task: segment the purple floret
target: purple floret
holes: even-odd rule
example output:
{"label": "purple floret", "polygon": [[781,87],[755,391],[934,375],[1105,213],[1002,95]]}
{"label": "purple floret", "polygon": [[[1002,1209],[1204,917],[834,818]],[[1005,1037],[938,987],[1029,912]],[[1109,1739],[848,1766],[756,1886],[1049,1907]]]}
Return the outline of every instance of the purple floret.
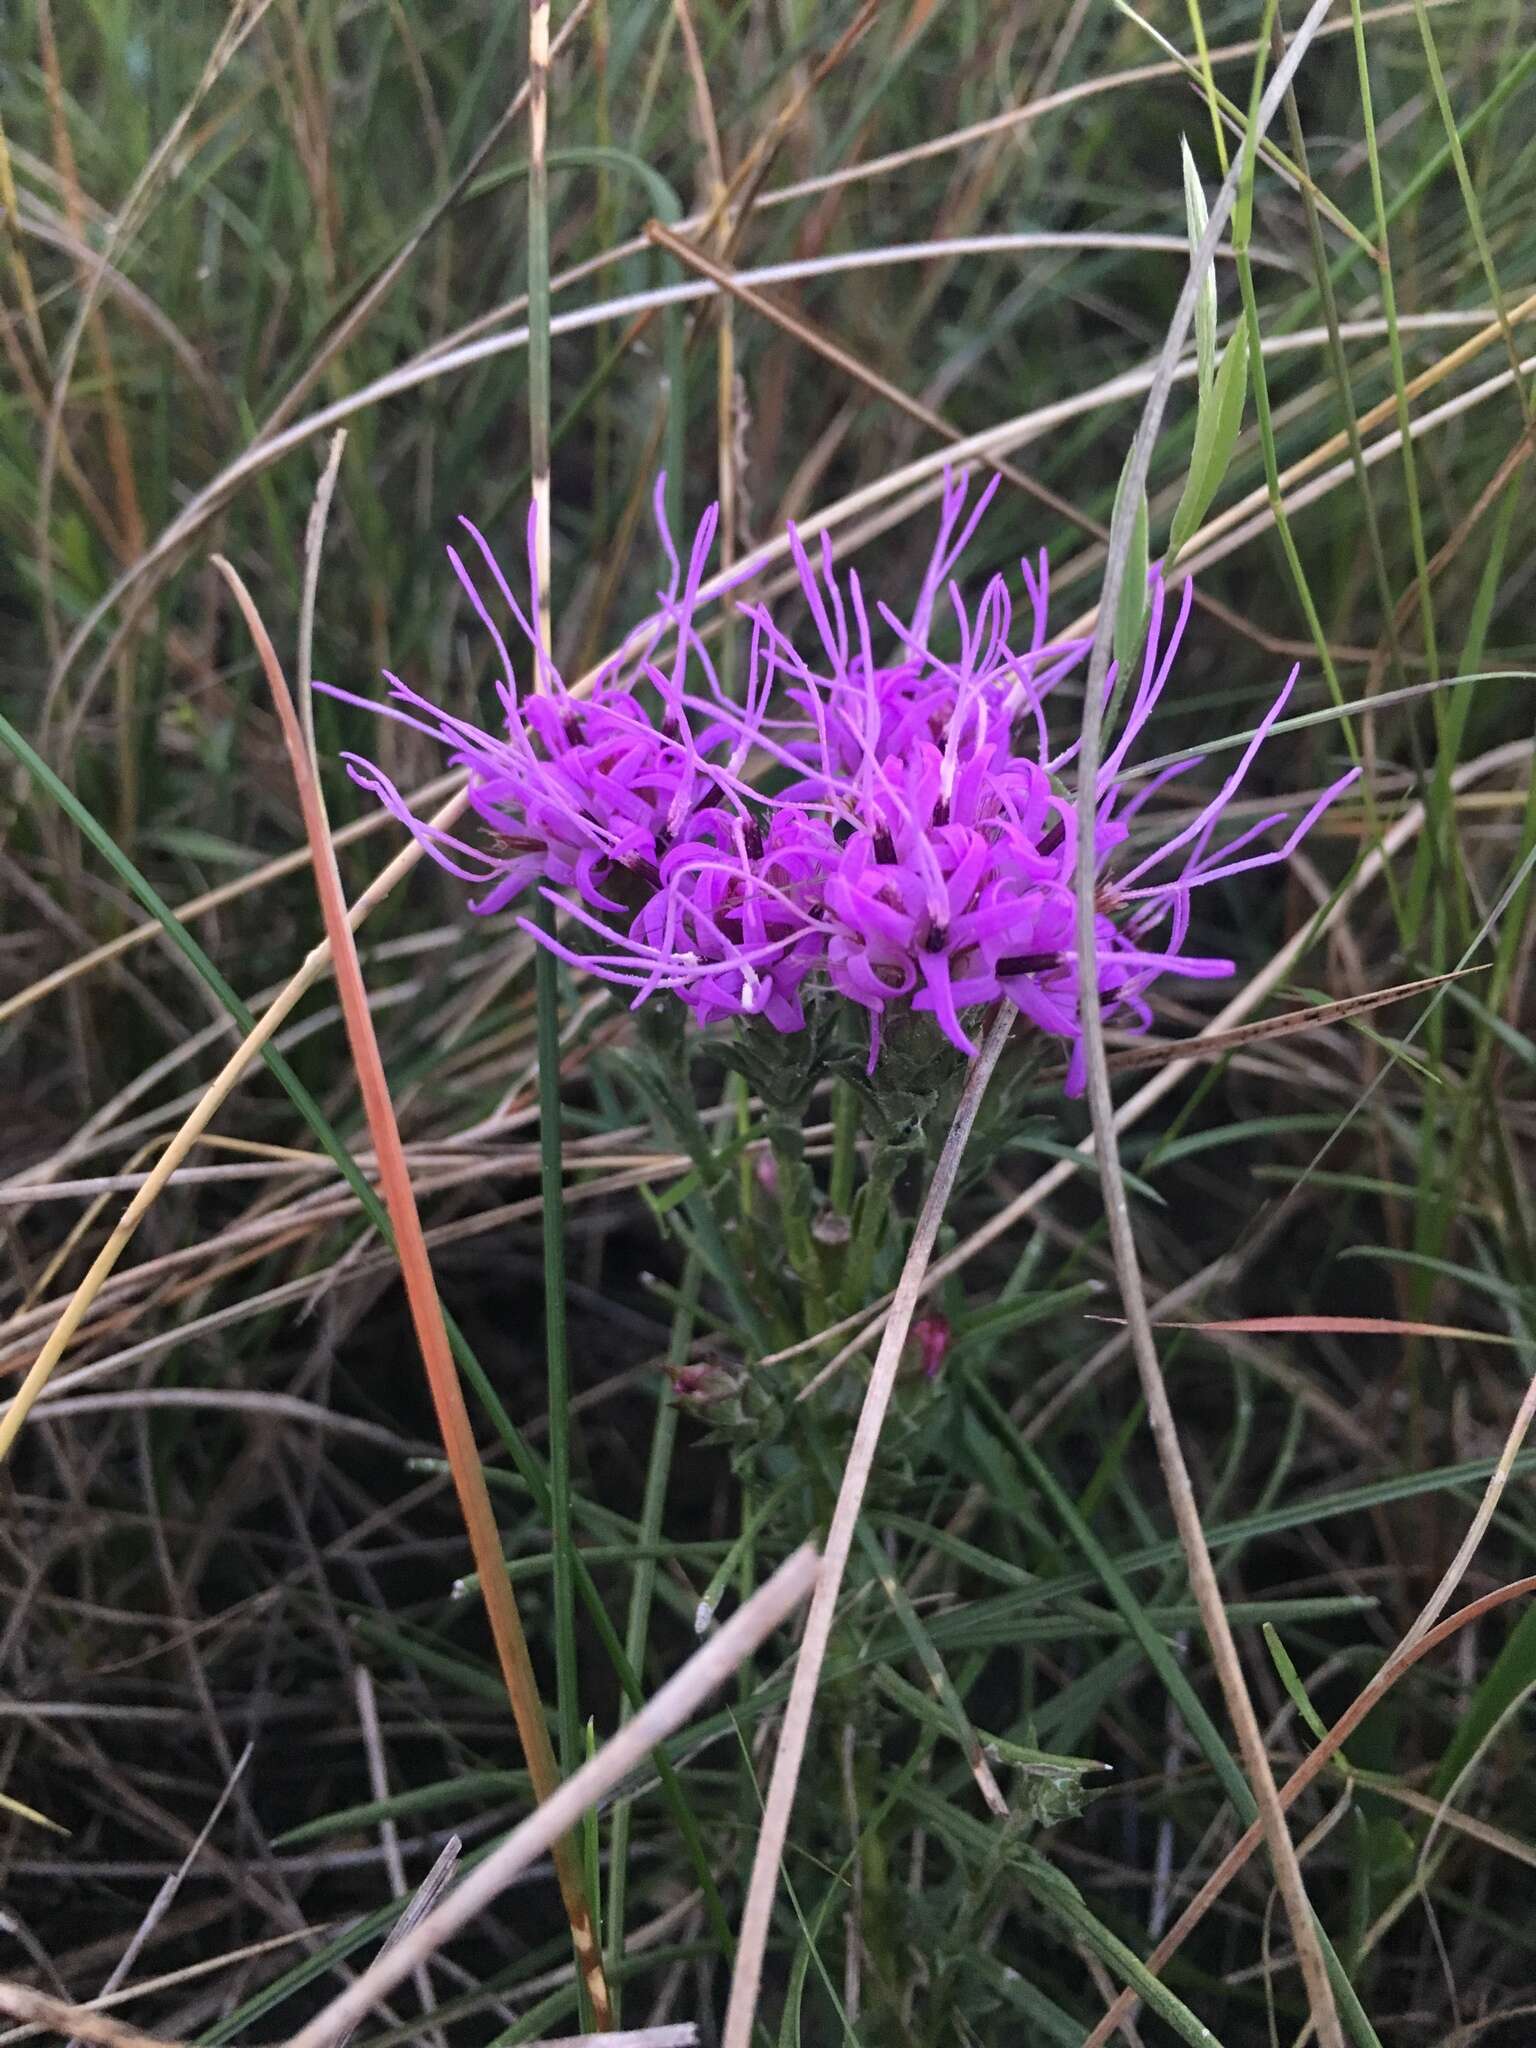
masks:
{"label": "purple floret", "polygon": [[[464,521],[484,571],[533,653],[535,689],[519,695],[506,638],[462,557],[450,548],[453,569],[498,652],[504,735],[494,736],[440,710],[394,677],[388,715],[437,739],[465,771],[481,841],[446,834],[417,819],[383,771],[349,755],[350,769],[447,869],[479,890],[470,907],[495,914],[537,884],[567,913],[560,940],[518,920],[570,964],[632,992],[634,1004],[674,994],[703,1025],[754,1017],[787,1034],[804,1028],[807,1002],[842,998],[866,1013],[873,1070],[884,1020],[904,1010],[926,1013],[963,1054],[976,1051],[971,1018],[999,998],[1069,1049],[1068,1094],[1083,1083],[1074,895],[1079,791],[1065,779],[1078,747],[1052,752],[1044,700],[1084,657],[1087,641],[1049,637],[1047,563],[1020,563],[1029,631],[1016,647],[1012,598],[998,575],[969,609],[954,574],[996,485],[969,505],[965,478],[946,477],[937,538],[909,619],[878,606],[885,664],[857,574],[842,586],[825,536],[814,561],[792,526],[788,538],[813,630],[805,652],[762,603],[737,607],[752,626],[747,678],[739,701],[724,691],[695,621],[716,518],[706,514],[684,567],[654,499],[670,575],[655,611],[579,698],[558,675],[483,537]],[[1133,821],[1149,797],[1199,764],[1191,761],[1128,792],[1125,765],[1167,685],[1193,600],[1187,582],[1176,604],[1154,571],[1145,651],[1126,712],[1093,789],[1097,975],[1107,1020],[1132,1033],[1150,1026],[1149,992],[1161,975],[1222,978],[1234,963],[1187,950],[1195,888],[1284,860],[1357,771],[1330,784],[1276,845],[1283,809],[1217,844],[1222,819],[1296,684],[1294,671],[1218,792],[1173,836],[1135,860],[1126,851]],[[952,654],[931,645],[941,618]]]}

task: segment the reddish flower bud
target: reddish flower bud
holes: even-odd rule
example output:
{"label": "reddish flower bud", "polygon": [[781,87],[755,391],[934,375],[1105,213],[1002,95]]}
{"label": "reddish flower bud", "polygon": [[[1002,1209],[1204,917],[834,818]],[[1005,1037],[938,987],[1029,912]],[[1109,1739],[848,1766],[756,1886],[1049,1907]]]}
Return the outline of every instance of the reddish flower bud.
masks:
{"label": "reddish flower bud", "polygon": [[951,1325],[946,1317],[938,1313],[929,1313],[917,1319],[912,1328],[912,1336],[918,1346],[922,1375],[929,1382],[936,1380],[941,1371],[952,1340]]}

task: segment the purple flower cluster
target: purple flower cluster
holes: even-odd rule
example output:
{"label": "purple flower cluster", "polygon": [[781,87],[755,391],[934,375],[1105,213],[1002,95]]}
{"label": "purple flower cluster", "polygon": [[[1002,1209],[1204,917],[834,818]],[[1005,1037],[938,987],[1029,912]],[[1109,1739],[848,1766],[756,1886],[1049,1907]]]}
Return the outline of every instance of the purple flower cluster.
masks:
{"label": "purple flower cluster", "polygon": [[[655,612],[578,698],[560,678],[482,535],[463,521],[493,589],[534,650],[536,688],[518,695],[511,656],[492,610],[456,549],[449,560],[498,653],[505,734],[493,735],[442,710],[392,676],[393,716],[441,741],[465,770],[480,841],[449,835],[418,819],[382,770],[349,755],[350,768],[445,868],[482,891],[470,907],[494,914],[537,882],[567,913],[566,938],[540,938],[571,964],[634,992],[634,1004],[671,992],[704,1024],[757,1016],[784,1033],[804,1027],[806,1001],[836,993],[867,1013],[873,1069],[884,1018],[904,1009],[927,1013],[960,1051],[975,1052],[965,1014],[1001,997],[1069,1049],[1068,1093],[1082,1087],[1074,896],[1079,804],[1093,803],[1097,979],[1109,1020],[1133,1032],[1149,1026],[1148,992],[1161,975],[1223,978],[1234,963],[1185,950],[1196,888],[1284,860],[1353,775],[1331,784],[1275,844],[1283,809],[1215,844],[1223,816],[1294,688],[1295,670],[1216,793],[1169,838],[1134,856],[1127,850],[1136,811],[1199,762],[1188,760],[1126,792],[1125,762],[1166,687],[1193,600],[1188,582],[1175,602],[1154,573],[1144,660],[1091,793],[1066,780],[1077,746],[1053,752],[1043,707],[1050,690],[1083,661],[1086,641],[1049,639],[1047,564],[1020,564],[1029,619],[1016,647],[1012,598],[1001,574],[967,607],[954,574],[996,485],[969,507],[965,478],[947,478],[937,539],[909,620],[876,607],[892,658],[876,660],[874,624],[855,571],[840,580],[826,538],[814,560],[792,526],[788,538],[813,630],[803,652],[763,603],[737,603],[751,633],[740,693],[725,690],[696,622],[716,517],[705,515],[685,566],[655,505],[670,574]],[[932,646],[940,608],[952,611],[957,650],[942,657]]]}

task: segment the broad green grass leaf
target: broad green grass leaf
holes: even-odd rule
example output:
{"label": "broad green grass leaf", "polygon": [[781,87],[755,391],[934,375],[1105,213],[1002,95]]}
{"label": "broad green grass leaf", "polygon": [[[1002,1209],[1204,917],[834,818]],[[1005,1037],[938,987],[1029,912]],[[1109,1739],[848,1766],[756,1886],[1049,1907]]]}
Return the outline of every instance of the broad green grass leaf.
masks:
{"label": "broad green grass leaf", "polygon": [[1234,329],[1221,356],[1210,397],[1200,408],[1186,484],[1171,524],[1167,556],[1172,563],[1201,524],[1226,474],[1240,432],[1247,392],[1248,344],[1246,328],[1241,324]]}

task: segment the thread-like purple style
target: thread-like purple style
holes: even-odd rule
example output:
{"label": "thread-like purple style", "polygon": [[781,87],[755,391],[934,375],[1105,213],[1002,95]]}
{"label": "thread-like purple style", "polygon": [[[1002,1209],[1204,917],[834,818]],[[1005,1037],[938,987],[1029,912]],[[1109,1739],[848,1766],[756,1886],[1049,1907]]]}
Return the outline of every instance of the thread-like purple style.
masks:
{"label": "thread-like purple style", "polygon": [[[738,603],[751,638],[740,697],[724,690],[696,621],[716,516],[706,513],[684,565],[666,528],[658,479],[654,509],[670,573],[655,610],[579,699],[565,686],[483,536],[462,521],[488,585],[530,646],[537,688],[519,693],[498,617],[457,549],[447,550],[456,575],[498,654],[504,734],[495,736],[443,711],[392,675],[389,715],[436,738],[465,770],[479,840],[441,833],[417,817],[382,770],[350,754],[348,766],[444,867],[477,889],[471,909],[493,915],[539,884],[568,914],[561,940],[518,922],[576,967],[632,991],[634,1004],[672,993],[704,1024],[757,1016],[784,1033],[804,1027],[806,1002],[840,995],[867,1013],[873,1071],[883,1020],[904,1008],[928,1013],[956,1048],[975,1053],[967,1016],[1000,997],[1069,1049],[1068,1094],[1083,1084],[1073,890],[1079,803],[1093,802],[1097,972],[1108,1021],[1134,1033],[1150,1025],[1149,991],[1161,975],[1224,978],[1234,963],[1187,950],[1195,889],[1285,860],[1357,771],[1333,781],[1295,821],[1282,809],[1216,844],[1223,817],[1295,687],[1293,672],[1217,792],[1164,843],[1130,854],[1131,821],[1149,797],[1199,765],[1192,759],[1128,790],[1125,764],[1168,683],[1194,595],[1187,581],[1175,601],[1154,571],[1144,653],[1128,706],[1090,796],[1070,781],[1075,744],[1053,752],[1044,707],[1051,689],[1082,661],[1088,642],[1049,638],[1047,563],[1021,563],[1028,629],[1015,646],[1013,603],[1001,574],[968,606],[954,575],[997,484],[970,505],[965,477],[947,477],[934,549],[909,618],[868,606],[856,571],[841,579],[825,536],[814,559],[792,525],[788,540],[814,630],[797,646],[764,603]],[[952,613],[957,652],[941,657],[931,645],[942,609]]]}

